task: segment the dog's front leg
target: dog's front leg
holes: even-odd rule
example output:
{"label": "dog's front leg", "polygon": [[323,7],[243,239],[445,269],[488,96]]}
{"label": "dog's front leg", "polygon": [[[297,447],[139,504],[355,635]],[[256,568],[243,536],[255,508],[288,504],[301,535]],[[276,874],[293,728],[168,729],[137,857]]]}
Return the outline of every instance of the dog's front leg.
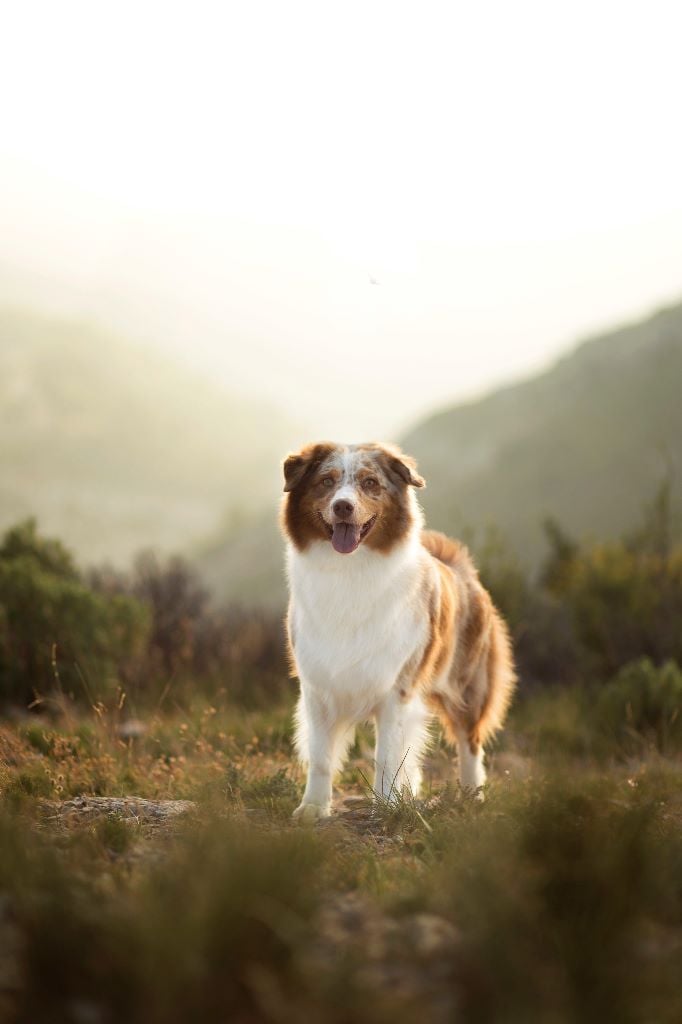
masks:
{"label": "dog's front leg", "polygon": [[332,777],[337,765],[340,738],[343,732],[343,724],[337,720],[327,701],[322,699],[312,690],[302,688],[296,715],[296,745],[300,760],[307,764],[307,781],[301,804],[295,810],[293,816],[304,821],[312,821],[329,816],[331,811]]}
{"label": "dog's front leg", "polygon": [[405,793],[418,797],[421,786],[421,757],[427,738],[428,712],[418,694],[407,701],[394,688],[375,709],[376,738],[374,792],[379,799],[396,800]]}

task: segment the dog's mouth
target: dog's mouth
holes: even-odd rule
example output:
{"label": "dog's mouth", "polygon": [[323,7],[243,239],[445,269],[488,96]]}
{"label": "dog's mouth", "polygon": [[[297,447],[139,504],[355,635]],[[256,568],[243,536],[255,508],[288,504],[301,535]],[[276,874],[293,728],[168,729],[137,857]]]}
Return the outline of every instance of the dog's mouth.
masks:
{"label": "dog's mouth", "polygon": [[344,554],[351,553],[356,550],[375,524],[377,518],[376,514],[362,525],[354,523],[340,521],[329,525],[320,511],[320,515],[335,551]]}

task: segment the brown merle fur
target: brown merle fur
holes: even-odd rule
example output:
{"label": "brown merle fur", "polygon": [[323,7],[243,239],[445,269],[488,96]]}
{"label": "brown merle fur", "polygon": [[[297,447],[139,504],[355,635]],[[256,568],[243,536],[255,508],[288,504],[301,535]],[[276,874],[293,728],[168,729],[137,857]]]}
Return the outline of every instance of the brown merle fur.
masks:
{"label": "brown merle fur", "polygon": [[[465,737],[473,753],[503,724],[516,682],[511,646],[506,626],[481,583],[467,547],[441,533],[423,530],[420,541],[430,557],[425,566],[419,599],[422,611],[429,623],[427,642],[404,667],[398,681],[401,696],[407,701],[417,687],[438,715],[451,742]],[[364,541],[367,547],[385,553],[408,534],[414,523],[413,503],[408,500],[408,488],[425,486],[413,460],[394,446],[371,444],[355,446],[363,454],[356,476],[361,485],[363,476],[374,476],[380,485],[365,491],[358,487],[358,520],[363,523],[376,514],[376,522]],[[304,551],[314,540],[329,540],[329,531],[318,514],[328,505],[329,492],[321,483],[325,476],[339,476],[338,458],[341,447],[329,442],[308,445],[284,461],[285,495],[281,525],[296,548]],[[447,683],[435,689],[434,685],[447,669]]]}
{"label": "brown merle fur", "polygon": [[453,602],[455,609],[453,627],[442,630],[442,619],[430,616],[432,643],[449,651],[454,641],[454,654],[449,675],[452,687],[448,693],[427,693],[428,698],[441,720],[448,738],[453,741],[459,733],[465,735],[473,753],[503,724],[516,682],[511,645],[506,625],[480,581],[475,567],[466,547],[441,533],[422,531],[422,544],[437,562],[449,570],[441,579],[444,585],[440,599],[441,605]]}
{"label": "brown merle fur", "polygon": [[[364,542],[369,549],[387,551],[407,535],[413,523],[413,514],[406,496],[407,486],[423,487],[425,483],[417,473],[415,461],[392,446],[367,444],[356,446],[362,455],[356,477],[358,481],[372,477],[379,481],[378,487],[358,493],[358,520],[363,523],[376,514],[377,520]],[[328,538],[328,532],[319,515],[327,509],[329,494],[321,482],[326,476],[339,477],[340,471],[334,460],[340,446],[328,442],[305,446],[299,453],[288,456],[284,463],[285,487],[286,497],[283,510],[283,523],[285,532],[299,550],[304,550],[315,540]]]}

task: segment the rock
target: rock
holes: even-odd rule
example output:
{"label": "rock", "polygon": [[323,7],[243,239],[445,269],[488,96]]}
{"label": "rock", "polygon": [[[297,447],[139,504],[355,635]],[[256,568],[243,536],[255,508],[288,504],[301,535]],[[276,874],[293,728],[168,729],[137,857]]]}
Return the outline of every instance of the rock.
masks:
{"label": "rock", "polygon": [[304,969],[317,977],[334,975],[341,965],[350,970],[354,985],[360,990],[370,991],[389,1005],[423,1007],[428,1020],[450,1022],[456,1018],[454,992],[451,982],[461,938],[459,931],[447,920],[435,914],[421,913],[399,918],[385,912],[365,896],[357,893],[344,893],[331,897],[323,906],[315,923],[310,945],[306,947],[303,958]]}
{"label": "rock", "polygon": [[195,810],[196,806],[193,801],[183,800],[153,800],[137,797],[96,797],[83,795],[62,802],[44,801],[47,808],[56,819],[68,822],[73,821],[90,821],[102,816],[115,816],[140,822],[161,824],[172,821]]}
{"label": "rock", "polygon": [[131,718],[119,724],[117,731],[118,735],[123,739],[135,739],[140,738],[146,734],[148,730],[147,726],[142,720],[135,718]]}
{"label": "rock", "polygon": [[430,959],[437,956],[448,955],[454,952],[458,947],[461,941],[461,936],[458,930],[447,920],[437,915],[426,913],[418,913],[407,919],[406,926],[407,939],[417,956],[423,959]]}

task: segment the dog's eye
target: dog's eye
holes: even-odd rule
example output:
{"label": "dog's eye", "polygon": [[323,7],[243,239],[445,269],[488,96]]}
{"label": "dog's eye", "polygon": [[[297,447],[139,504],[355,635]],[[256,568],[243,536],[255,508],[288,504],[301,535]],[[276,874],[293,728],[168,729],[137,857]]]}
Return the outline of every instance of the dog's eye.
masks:
{"label": "dog's eye", "polygon": [[366,489],[373,489],[378,486],[378,480],[373,477],[366,477],[363,482],[363,487]]}
{"label": "dog's eye", "polygon": [[322,483],[324,487],[329,487],[333,486],[334,480],[332,477],[328,476],[322,479]]}

